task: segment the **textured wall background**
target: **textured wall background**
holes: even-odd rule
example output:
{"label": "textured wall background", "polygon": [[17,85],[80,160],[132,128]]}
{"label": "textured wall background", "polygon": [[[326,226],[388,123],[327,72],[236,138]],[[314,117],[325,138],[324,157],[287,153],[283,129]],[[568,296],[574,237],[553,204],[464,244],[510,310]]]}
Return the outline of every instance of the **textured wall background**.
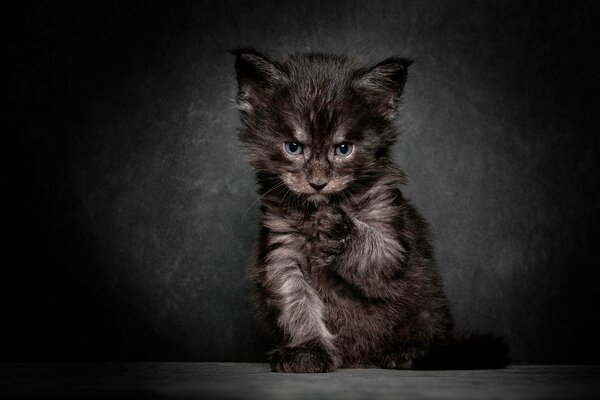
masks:
{"label": "textured wall background", "polygon": [[405,191],[431,223],[440,267],[459,328],[500,333],[508,339],[516,363],[568,363],[597,362],[600,350],[594,329],[599,305],[596,252],[599,246],[599,166],[597,36],[592,26],[600,15],[598,2],[446,1],[301,2],[273,1],[237,2],[222,0],[179,4],[136,2],[40,2],[9,11],[9,98],[7,168],[9,187],[4,217],[9,235],[2,282],[2,359],[221,360],[262,360],[269,342],[256,331],[248,298],[247,274],[258,214],[252,171],[243,160],[235,137],[239,119],[232,100],[235,90],[232,58],[224,50],[247,45],[276,55],[296,51],[349,51],[373,63],[396,53],[413,58],[399,124],[403,133],[395,157],[410,177]]}

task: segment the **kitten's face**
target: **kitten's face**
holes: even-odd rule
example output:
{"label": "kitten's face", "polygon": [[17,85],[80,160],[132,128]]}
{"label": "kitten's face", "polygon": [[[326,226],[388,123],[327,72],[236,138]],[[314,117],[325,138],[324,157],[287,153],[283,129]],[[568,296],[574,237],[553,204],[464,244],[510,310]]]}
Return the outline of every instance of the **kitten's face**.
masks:
{"label": "kitten's face", "polygon": [[365,188],[377,175],[387,157],[396,136],[392,123],[396,102],[406,78],[406,68],[409,62],[402,59],[390,59],[372,68],[364,68],[346,57],[315,54],[293,56],[281,63],[275,63],[253,51],[239,51],[236,66],[240,88],[238,103],[242,116],[243,127],[240,138],[248,154],[250,163],[261,173],[276,177],[271,185],[279,185],[296,194],[316,201],[325,200],[330,196]]}

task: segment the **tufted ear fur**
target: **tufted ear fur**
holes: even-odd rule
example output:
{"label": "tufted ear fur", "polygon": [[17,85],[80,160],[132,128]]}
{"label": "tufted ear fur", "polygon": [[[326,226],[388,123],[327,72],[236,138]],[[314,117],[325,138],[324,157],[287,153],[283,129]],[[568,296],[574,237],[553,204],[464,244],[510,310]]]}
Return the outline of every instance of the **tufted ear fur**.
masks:
{"label": "tufted ear fur", "polygon": [[391,57],[360,73],[355,81],[358,89],[362,92],[366,94],[368,99],[372,102],[378,112],[387,116],[392,116],[396,110],[398,101],[407,79],[407,75],[408,67],[413,63],[409,59],[398,57]]}
{"label": "tufted ear fur", "polygon": [[238,104],[240,109],[248,111],[252,109],[253,104],[261,100],[261,95],[272,88],[276,84],[286,78],[285,74],[276,63],[272,61],[266,56],[252,49],[237,49],[229,52],[236,56],[235,67],[238,84]]}

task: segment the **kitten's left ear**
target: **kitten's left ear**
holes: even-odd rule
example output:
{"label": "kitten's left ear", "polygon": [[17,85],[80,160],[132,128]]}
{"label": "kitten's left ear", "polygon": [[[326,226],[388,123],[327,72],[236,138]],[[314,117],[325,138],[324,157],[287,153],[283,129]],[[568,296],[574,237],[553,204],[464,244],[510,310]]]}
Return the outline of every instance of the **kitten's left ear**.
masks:
{"label": "kitten's left ear", "polygon": [[409,67],[413,61],[402,57],[391,57],[381,62],[361,73],[355,81],[358,86],[369,98],[380,113],[386,116],[392,116],[395,112],[398,100],[402,92],[407,79],[407,72]]}
{"label": "kitten's left ear", "polygon": [[265,92],[284,79],[284,74],[277,63],[271,60],[266,56],[253,49],[238,49],[229,51],[236,56],[235,67],[238,83],[238,103],[241,109],[246,110],[252,109],[256,102],[260,102],[263,97]]}

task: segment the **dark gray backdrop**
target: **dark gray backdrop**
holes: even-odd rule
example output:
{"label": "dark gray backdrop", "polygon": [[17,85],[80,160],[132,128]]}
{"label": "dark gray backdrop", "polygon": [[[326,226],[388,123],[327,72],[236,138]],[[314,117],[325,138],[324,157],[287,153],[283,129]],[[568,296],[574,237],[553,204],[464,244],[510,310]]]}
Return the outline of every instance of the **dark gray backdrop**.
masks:
{"label": "dark gray backdrop", "polygon": [[258,215],[253,174],[243,159],[236,137],[238,116],[234,106],[235,82],[232,57],[225,50],[247,45],[278,56],[293,51],[349,51],[372,63],[396,54],[414,58],[398,123],[402,133],[394,157],[410,177],[405,191],[431,223],[440,268],[459,329],[504,334],[518,363],[596,363],[600,354],[594,327],[598,314],[596,251],[599,244],[598,111],[597,37],[593,29],[599,15],[596,2],[457,1],[237,2],[220,0],[180,4],[136,2],[34,3],[8,11],[9,33],[9,131],[5,221],[10,236],[2,281],[3,359],[22,360],[263,360],[269,341],[257,332],[252,316],[247,275]]}

